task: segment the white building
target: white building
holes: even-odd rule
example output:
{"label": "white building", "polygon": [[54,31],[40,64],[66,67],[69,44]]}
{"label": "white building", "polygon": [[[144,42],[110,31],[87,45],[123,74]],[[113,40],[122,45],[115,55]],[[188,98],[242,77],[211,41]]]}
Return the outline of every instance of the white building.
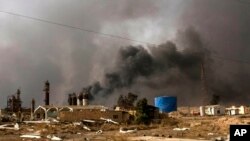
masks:
{"label": "white building", "polygon": [[207,106],[200,106],[200,115],[203,116],[207,116],[205,115],[211,116],[224,115],[225,113],[225,107],[218,105],[209,105]]}
{"label": "white building", "polygon": [[237,107],[235,106],[231,106],[233,107],[226,108],[226,113],[229,115],[242,115],[246,113],[246,108],[243,106]]}

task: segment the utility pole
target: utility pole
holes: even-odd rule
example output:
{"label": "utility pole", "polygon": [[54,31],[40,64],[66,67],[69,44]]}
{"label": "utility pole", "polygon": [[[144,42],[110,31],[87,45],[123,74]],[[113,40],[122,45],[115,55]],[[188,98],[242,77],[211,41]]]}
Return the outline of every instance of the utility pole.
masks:
{"label": "utility pole", "polygon": [[202,91],[203,100],[203,104],[208,104],[209,99],[208,98],[208,92],[207,81],[205,69],[204,64],[204,62],[202,62],[201,65],[201,77]]}

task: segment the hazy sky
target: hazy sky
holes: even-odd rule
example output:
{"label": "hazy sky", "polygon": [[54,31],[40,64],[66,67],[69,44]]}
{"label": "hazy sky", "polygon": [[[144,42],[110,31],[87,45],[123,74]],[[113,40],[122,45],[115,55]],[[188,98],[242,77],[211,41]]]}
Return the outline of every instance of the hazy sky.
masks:
{"label": "hazy sky", "polygon": [[[250,60],[249,54],[250,52],[250,4],[237,2],[237,0],[130,0],[46,0],[0,0],[0,10],[43,19],[90,30],[124,37],[156,44],[160,44],[170,40],[174,40],[178,31],[190,27],[195,28],[199,33],[211,50],[219,55],[224,57],[245,60]],[[6,107],[7,96],[15,93],[17,88],[21,88],[22,93],[21,97],[26,107],[29,105],[32,98],[36,99],[37,104],[43,104],[44,95],[43,92],[44,81],[49,80],[51,84],[51,103],[56,105],[65,102],[67,98],[67,94],[74,91],[79,92],[81,88],[97,80],[101,79],[102,75],[114,62],[117,50],[121,47],[132,45],[139,45],[141,43],[107,37],[105,36],[32,20],[3,13],[0,13],[0,107]],[[221,77],[232,81],[242,82],[244,77],[244,82],[249,82],[248,77],[250,68],[248,64],[244,64],[225,61],[214,60],[220,67],[216,72],[222,74]],[[236,78],[230,74],[245,74]],[[236,89],[244,89],[249,86],[240,87],[235,85]],[[246,96],[249,101],[250,96]]]}

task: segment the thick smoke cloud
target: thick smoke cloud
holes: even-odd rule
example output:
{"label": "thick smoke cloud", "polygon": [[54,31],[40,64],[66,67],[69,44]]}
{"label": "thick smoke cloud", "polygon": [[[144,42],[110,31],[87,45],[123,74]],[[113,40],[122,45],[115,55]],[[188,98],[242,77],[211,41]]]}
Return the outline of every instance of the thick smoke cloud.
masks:
{"label": "thick smoke cloud", "polygon": [[[138,81],[139,78],[144,80],[140,87],[145,87],[152,89],[156,89],[159,91],[156,93],[151,93],[151,96],[148,98],[152,98],[158,94],[163,94],[167,91],[164,89],[171,87],[176,86],[183,91],[177,93],[173,93],[170,95],[179,95],[181,100],[186,97],[191,97],[193,93],[186,92],[186,85],[194,85],[188,89],[195,89],[200,92],[199,96],[195,100],[199,103],[201,99],[205,97],[201,90],[201,82],[200,78],[201,74],[201,64],[210,64],[211,58],[210,60],[209,51],[205,48],[199,35],[193,28],[190,28],[178,34],[181,36],[179,37],[186,45],[185,49],[180,51],[176,45],[176,44],[170,41],[167,42],[158,46],[152,47],[147,50],[141,46],[132,46],[124,47],[119,50],[115,65],[112,70],[106,73],[102,82],[98,82],[94,83],[91,87],[91,92],[95,99],[99,99],[102,97],[107,97],[113,94],[116,89],[119,92],[120,89],[140,88],[138,87],[134,87]],[[150,95],[148,92],[144,91],[142,92],[146,95]],[[141,97],[144,95],[140,95]]]}
{"label": "thick smoke cloud", "polygon": [[206,1],[192,0],[187,8],[185,13],[180,17],[186,24],[180,24],[181,27],[192,25],[201,33],[203,38],[205,38],[211,52],[211,56],[214,61],[212,67],[214,74],[208,73],[208,84],[212,94],[220,95],[221,103],[226,104],[248,104],[249,98],[249,87],[245,86],[250,82],[249,71],[250,73],[250,67],[249,63],[243,63],[246,62],[250,62],[249,54],[250,52],[249,48],[250,42],[250,29],[248,26],[250,23],[250,18],[249,5],[243,2],[235,1],[230,1],[224,0],[218,1],[214,0]]}

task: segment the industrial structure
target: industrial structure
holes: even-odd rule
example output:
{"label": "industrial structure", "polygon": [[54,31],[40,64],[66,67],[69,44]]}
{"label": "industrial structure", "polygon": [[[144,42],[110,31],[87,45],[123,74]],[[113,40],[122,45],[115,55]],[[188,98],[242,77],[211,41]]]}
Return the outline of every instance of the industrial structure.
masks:
{"label": "industrial structure", "polygon": [[76,93],[69,94],[68,97],[68,104],[71,105],[86,106],[89,104],[88,100],[89,102],[90,93],[90,89],[86,88],[82,88],[84,89],[77,95]]}
{"label": "industrial structure", "polygon": [[175,111],[177,111],[177,97],[171,96],[159,96],[161,97],[156,97],[155,100],[155,107],[158,107],[160,112],[163,113],[163,112],[167,113]]}
{"label": "industrial structure", "polygon": [[35,99],[33,98],[31,102],[31,115],[30,119],[33,120],[34,119],[34,115],[35,105]]}
{"label": "industrial structure", "polygon": [[7,106],[6,110],[9,112],[15,112],[13,113],[20,112],[22,111],[22,102],[20,97],[21,91],[22,90],[18,89],[17,88],[16,95],[14,95],[8,96],[7,101]]}
{"label": "industrial structure", "polygon": [[44,102],[45,100],[45,105],[49,105],[50,99],[50,95],[49,97],[50,93],[50,84],[48,80],[45,82],[44,90],[43,90],[45,93],[45,97]]}

